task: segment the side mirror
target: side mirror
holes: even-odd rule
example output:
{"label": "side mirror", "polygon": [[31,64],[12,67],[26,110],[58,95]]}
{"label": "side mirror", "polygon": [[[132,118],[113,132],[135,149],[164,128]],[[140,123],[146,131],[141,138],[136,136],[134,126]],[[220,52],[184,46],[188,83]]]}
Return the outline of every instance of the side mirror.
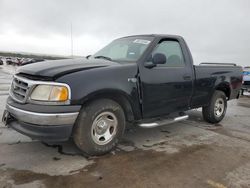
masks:
{"label": "side mirror", "polygon": [[167,60],[165,55],[161,53],[157,53],[153,55],[152,60],[153,64],[157,65],[158,64],[165,64]]}

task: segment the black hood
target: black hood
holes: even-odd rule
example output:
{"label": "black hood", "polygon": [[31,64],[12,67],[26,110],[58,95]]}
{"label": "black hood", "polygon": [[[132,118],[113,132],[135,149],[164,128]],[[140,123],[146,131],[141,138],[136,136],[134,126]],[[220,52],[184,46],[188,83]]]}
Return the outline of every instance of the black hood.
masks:
{"label": "black hood", "polygon": [[21,67],[17,70],[17,74],[20,74],[33,76],[51,78],[57,78],[66,74],[67,74],[87,69],[90,69],[104,67],[114,65],[120,65],[117,63],[101,59],[90,59],[92,60],[84,59],[65,59],[63,60],[44,61],[32,64],[24,65],[26,66]]}

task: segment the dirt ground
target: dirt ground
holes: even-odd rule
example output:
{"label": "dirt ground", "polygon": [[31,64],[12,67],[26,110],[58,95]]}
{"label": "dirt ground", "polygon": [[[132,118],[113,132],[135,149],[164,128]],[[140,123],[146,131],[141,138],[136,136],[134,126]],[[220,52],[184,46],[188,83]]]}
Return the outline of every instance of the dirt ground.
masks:
{"label": "dirt ground", "polygon": [[[190,118],[185,121],[151,129],[144,129],[136,126],[126,130],[123,140],[113,152],[104,156],[88,158],[83,157],[71,141],[64,143],[50,145],[33,140],[16,132],[0,124],[0,188],[16,187],[21,188],[32,187],[37,187],[41,188],[46,187],[100,187],[104,188],[109,187],[171,187],[178,188],[189,187],[193,188],[208,187],[222,188],[226,187],[239,188],[245,188],[250,187],[250,96],[244,96],[237,100],[233,100],[229,102],[226,116],[220,124],[214,125],[209,124],[203,121],[200,109],[189,111]],[[7,96],[7,93],[11,78],[8,67],[5,67],[0,70],[0,114],[2,114]]]}

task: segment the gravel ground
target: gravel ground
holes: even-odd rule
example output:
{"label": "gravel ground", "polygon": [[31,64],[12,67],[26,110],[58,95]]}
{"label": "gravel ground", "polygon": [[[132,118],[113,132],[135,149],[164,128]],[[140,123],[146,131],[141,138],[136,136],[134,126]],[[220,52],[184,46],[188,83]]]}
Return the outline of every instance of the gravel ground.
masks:
{"label": "gravel ground", "polygon": [[[220,124],[214,125],[209,124],[203,121],[200,109],[189,111],[190,118],[186,121],[151,129],[143,129],[136,126],[126,130],[124,137],[116,150],[104,156],[88,158],[83,157],[71,141],[54,145],[49,145],[33,140],[14,131],[0,124],[0,188],[17,187],[86,187],[177,187],[211,187],[222,188],[226,187],[241,188],[246,188],[250,186],[250,97],[245,96],[237,100],[229,101],[228,110],[226,116]],[[8,72],[14,73],[13,68],[1,66],[0,71],[0,113],[2,114],[7,96],[9,85],[11,80],[11,76]]]}

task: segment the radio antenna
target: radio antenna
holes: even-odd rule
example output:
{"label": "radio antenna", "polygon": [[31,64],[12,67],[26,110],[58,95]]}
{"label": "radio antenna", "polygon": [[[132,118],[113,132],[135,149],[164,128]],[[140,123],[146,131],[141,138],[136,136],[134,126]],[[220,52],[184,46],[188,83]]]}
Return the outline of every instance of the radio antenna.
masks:
{"label": "radio antenna", "polygon": [[72,26],[72,21],[70,27],[71,25],[70,29],[71,27],[71,56],[73,59],[73,36],[72,29],[73,31]]}

